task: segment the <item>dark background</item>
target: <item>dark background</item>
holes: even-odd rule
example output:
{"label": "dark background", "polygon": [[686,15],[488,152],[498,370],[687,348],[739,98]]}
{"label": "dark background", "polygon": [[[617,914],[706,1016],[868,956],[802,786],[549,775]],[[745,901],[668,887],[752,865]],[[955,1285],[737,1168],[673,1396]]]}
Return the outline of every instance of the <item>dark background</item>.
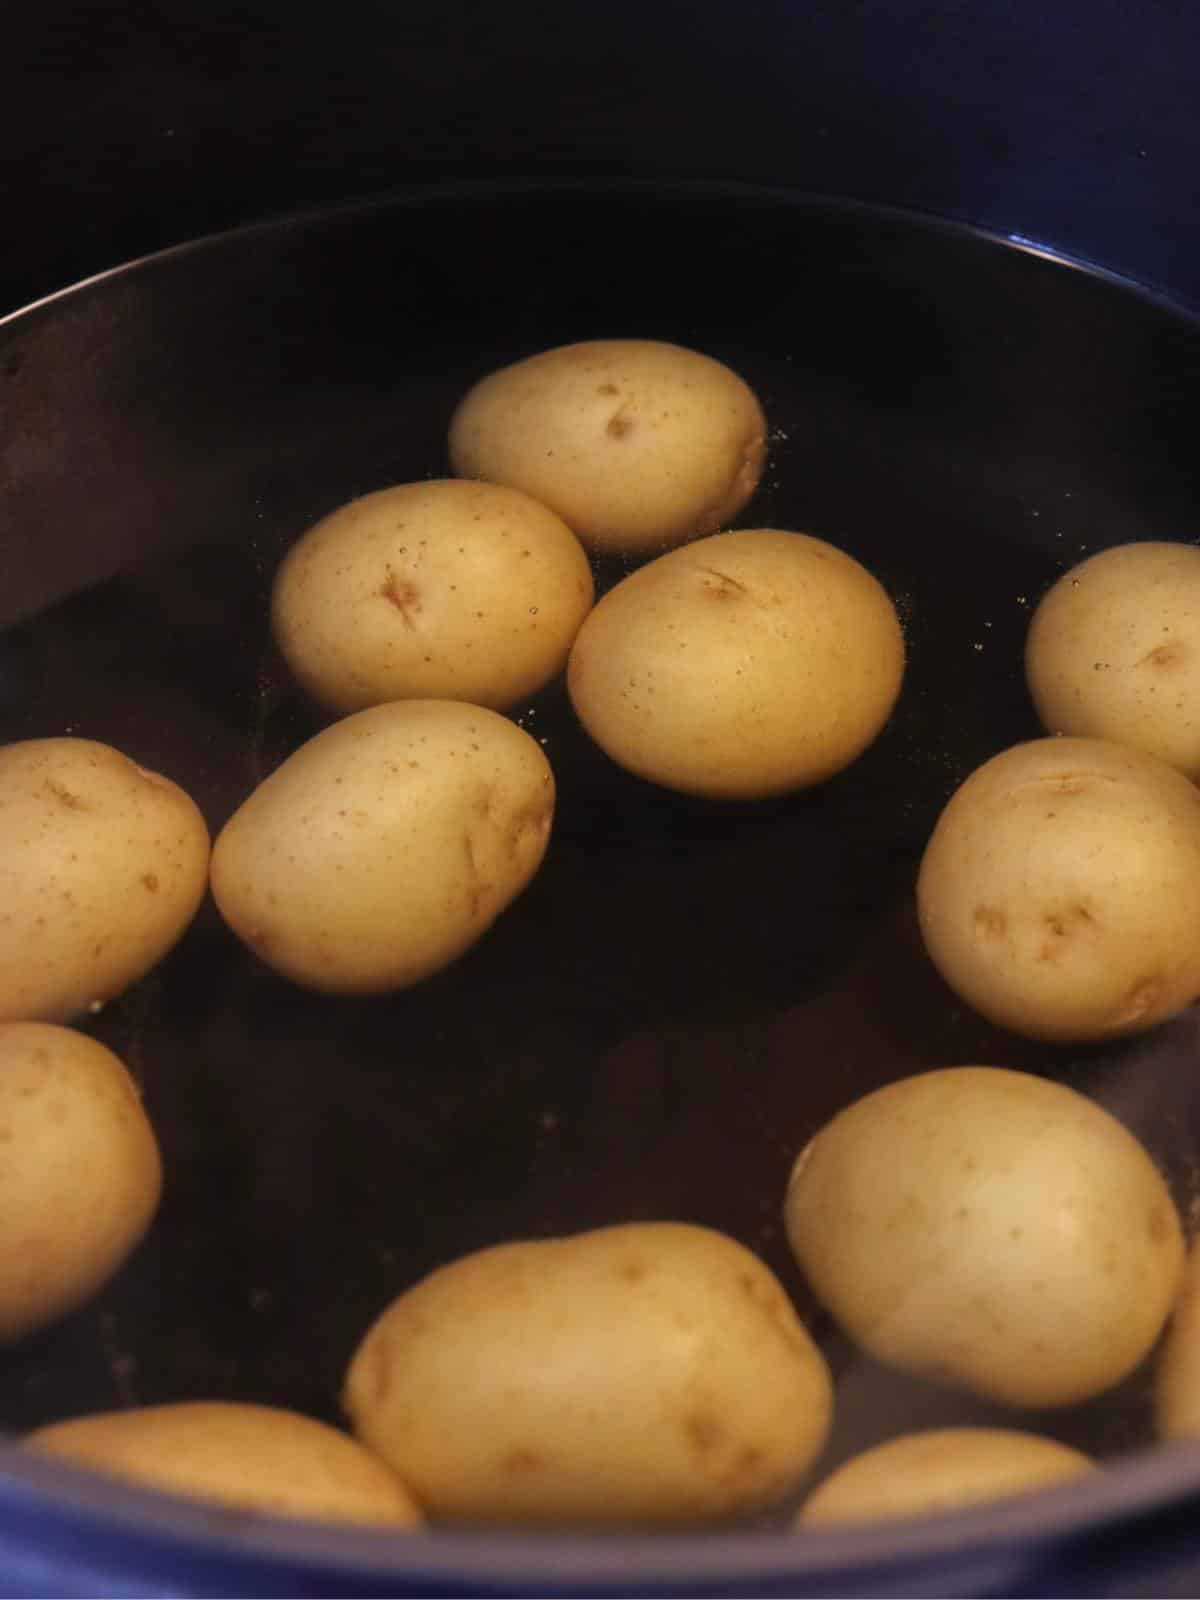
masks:
{"label": "dark background", "polygon": [[307,10],[289,0],[129,0],[8,0],[0,27],[0,164],[4,202],[0,232],[0,312],[130,256],[248,219],[457,175],[560,174],[735,177],[888,201],[1021,233],[1125,270],[1200,304],[1200,50],[1200,13],[1185,0],[619,0],[581,4],[566,0],[348,0]]}

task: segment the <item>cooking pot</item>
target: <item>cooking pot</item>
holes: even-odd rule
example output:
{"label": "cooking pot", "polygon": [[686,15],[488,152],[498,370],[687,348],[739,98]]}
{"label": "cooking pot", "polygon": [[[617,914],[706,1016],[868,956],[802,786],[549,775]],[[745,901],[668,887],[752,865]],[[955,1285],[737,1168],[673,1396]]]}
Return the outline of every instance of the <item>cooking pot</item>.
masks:
{"label": "cooking pot", "polygon": [[[1194,1014],[1120,1046],[1052,1050],[991,1029],[952,998],[923,957],[911,907],[914,867],[939,807],[973,765],[1037,729],[1020,674],[1023,634],[1036,596],[1083,553],[1130,538],[1195,536],[1192,422],[1200,392],[1200,329],[1180,303],[1194,287],[1165,257],[1108,251],[1078,211],[1057,235],[1175,289],[1174,299],[1022,237],[773,185],[692,180],[542,177],[429,183],[368,202],[300,213],[156,255],[44,300],[0,323],[0,550],[0,739],[73,731],[109,741],[188,787],[214,826],[316,724],[271,653],[264,607],[275,563],[301,529],[351,494],[442,470],[449,410],[474,377],[536,348],[617,331],[693,344],[730,363],[761,393],[773,430],[768,474],[740,522],[805,528],[858,554],[902,602],[911,653],[903,699],[885,734],[854,768],[816,791],[739,810],[682,799],[625,777],[585,741],[555,685],[529,707],[561,787],[553,860],[477,950],[421,988],[385,1000],[327,1002],[288,987],[233,944],[209,907],[160,970],[86,1025],[134,1066],[163,1145],[168,1189],[155,1229],[125,1270],[88,1308],[4,1353],[0,1421],[13,1431],[81,1410],[202,1395],[280,1403],[336,1420],[338,1382],[357,1337],[390,1296],[438,1263],[497,1240],[668,1215],[725,1228],[776,1268],[830,1355],[842,1397],[824,1468],[887,1433],[948,1420],[1013,1420],[863,1362],[809,1299],[781,1239],[781,1194],[793,1156],[835,1108],[901,1073],[976,1060],[1047,1073],[1094,1094],[1145,1139],[1184,1197],[1197,1139]],[[1144,1371],[1103,1400],[1054,1418],[1020,1415],[1113,1461],[1097,1478],[994,1509],[801,1539],[777,1522],[685,1538],[428,1533],[401,1540],[189,1508],[6,1450],[0,1475],[0,1593],[1189,1593],[1200,1572],[1194,1525],[1200,1450],[1151,1448]]]}

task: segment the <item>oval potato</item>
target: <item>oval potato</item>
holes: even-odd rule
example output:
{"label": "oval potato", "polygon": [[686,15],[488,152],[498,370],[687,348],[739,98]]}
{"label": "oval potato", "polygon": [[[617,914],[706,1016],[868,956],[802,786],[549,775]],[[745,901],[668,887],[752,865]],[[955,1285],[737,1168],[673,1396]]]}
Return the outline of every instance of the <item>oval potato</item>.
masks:
{"label": "oval potato", "polygon": [[267,963],[299,984],[333,993],[376,993],[411,985],[452,962],[474,944],[525,887],[542,861],[551,828],[555,793],[552,772],[538,744],[503,716],[462,702],[411,700],[370,708],[341,720],[309,740],[268,777],[227,822],[212,850],[212,890],[219,910],[233,931]]}
{"label": "oval potato", "polygon": [[757,487],[766,457],[766,425],[759,402],[747,384],[726,366],[696,351],[651,340],[600,340],[566,345],[534,355],[486,376],[467,393],[453,415],[449,436],[450,459],[455,474],[519,488],[558,513],[591,550],[636,555],[664,549],[717,529],[735,515]]}
{"label": "oval potato", "polygon": [[295,677],[316,700],[341,714],[400,698],[446,698],[502,709],[534,694],[563,669],[571,643],[594,598],[590,564],[578,540],[559,517],[523,493],[493,484],[440,480],[394,486],[356,499],[322,519],[292,547],[277,573],[271,602],[275,638]]}
{"label": "oval potato", "polygon": [[757,529],[713,535],[656,559],[617,584],[593,609],[576,638],[568,664],[568,689],[577,714],[594,741],[625,769],[670,789],[717,798],[757,799],[821,782],[849,764],[876,738],[894,707],[904,672],[904,639],[894,605],[878,581],[853,558],[822,540],[782,530]]}
{"label": "oval potato", "polygon": [[1085,1453],[1050,1438],[1024,1431],[978,1427],[958,1427],[902,1435],[856,1455],[827,1477],[806,1500],[796,1522],[805,1527],[940,1513],[1024,1493],[1073,1479],[1095,1469],[1095,1462]]}
{"label": "oval potato", "polygon": [[158,1206],[163,1178],[158,1145],[134,1082],[117,1056],[93,1039],[52,1023],[0,1022],[0,1338],[15,1338],[54,1320],[87,1300],[122,1264],[144,1235]]}
{"label": "oval potato", "polygon": [[1200,794],[1179,772],[1141,752],[1098,740],[1055,738],[1034,741],[1005,750],[972,773],[946,804],[924,852],[917,884],[917,907],[926,951],[950,987],[980,1014],[1018,1034],[1053,1041],[1094,1040],[1139,1032],[1180,1012],[1200,994]]}
{"label": "oval potato", "polygon": [[76,1417],[35,1430],[23,1439],[23,1447],[168,1493],[272,1515],[410,1527],[422,1522],[418,1507],[396,1475],[340,1430],[298,1413],[270,1406],[216,1401],[191,1401]]}
{"label": "oval potato", "polygon": [[1049,1407],[1080,1402],[1117,1384],[1149,1353],[1171,1309],[1183,1263],[1183,1231],[1171,1194],[1145,1149],[1121,1123],[1084,1095],[1031,1074],[981,1067],[934,1070],[887,1085],[838,1112],[797,1159],[786,1196],[785,1221],[795,1257],[819,1299],[859,1345],[884,1363],[958,1385],[1008,1406]]}
{"label": "oval potato", "polygon": [[1025,657],[1028,685],[1040,719],[1050,732],[1104,739],[1136,747],[1167,762],[1194,780],[1200,779],[1200,548],[1184,543],[1149,541],[1116,546],[1094,555],[1065,573],[1041,599],[1030,622]]}
{"label": "oval potato", "polygon": [[6,847],[0,862],[0,1020],[38,1019],[63,1022],[122,993],[155,966],[180,938],[200,906],[207,880],[210,836],[195,803],[171,780],[143,769],[110,746],[84,739],[64,737],[23,741],[0,747],[0,807]]}
{"label": "oval potato", "polygon": [[562,1239],[501,1245],[468,1256],[431,1274],[392,1303],[371,1328],[350,1363],[343,1400],[357,1435],[402,1475],[431,1514],[441,1517],[549,1524],[677,1523],[725,1516],[776,1501],[797,1481],[822,1447],[831,1415],[829,1371],[777,1281],[759,1259],[727,1236],[689,1224],[647,1223],[611,1227]]}

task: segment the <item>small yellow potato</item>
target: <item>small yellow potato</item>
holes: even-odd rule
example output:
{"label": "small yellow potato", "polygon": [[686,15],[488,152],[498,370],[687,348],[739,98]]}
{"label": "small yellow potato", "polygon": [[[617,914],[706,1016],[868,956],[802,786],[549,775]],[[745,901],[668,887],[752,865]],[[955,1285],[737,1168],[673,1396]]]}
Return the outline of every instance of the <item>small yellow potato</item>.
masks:
{"label": "small yellow potato", "polygon": [[0,1024],[0,1338],[13,1339],[49,1323],[83,1303],[123,1264],[145,1233],[158,1206],[163,1181],[159,1148],[136,1087],[120,1059],[96,1041],[59,1025],[39,1022],[4,1022]]}
{"label": "small yellow potato", "polygon": [[269,1406],[217,1401],[191,1401],[81,1416],[46,1426],[24,1436],[23,1447],[150,1488],[242,1510],[281,1516],[410,1527],[423,1521],[414,1501],[396,1475],[342,1431],[299,1413]]}
{"label": "small yellow potato", "polygon": [[1155,1409],[1157,1432],[1164,1439],[1200,1437],[1200,1245],[1193,1244],[1188,1256],[1175,1305],[1159,1357],[1156,1374]]}
{"label": "small yellow potato", "polygon": [[398,485],[356,499],[323,518],[292,547],[276,575],[271,618],[279,648],[298,681],[319,702],[340,714],[401,698],[444,698],[504,709],[536,693],[564,668],[570,645],[593,600],[593,579],[587,555],[562,519],[523,493],[501,486],[450,479]]}
{"label": "small yellow potato", "polygon": [[490,1247],[437,1270],[394,1301],[369,1330],[350,1363],[343,1399],[357,1435],[401,1475],[431,1516],[550,1525],[676,1524],[723,1517],[776,1502],[796,1483],[823,1446],[831,1416],[831,1382],[826,1365],[773,1274],[750,1252],[728,1236],[690,1224],[646,1223],[610,1227],[570,1237]]}
{"label": "small yellow potato", "polygon": [[453,701],[410,700],[370,708],[339,721],[312,738],[270,775],[227,822],[213,848],[211,879],[216,905],[233,931],[268,964],[304,987],[336,993],[377,993],[408,986],[447,965],[473,945],[528,884],[544,856],[553,817],[555,790],[551,769],[537,742],[494,711]]}
{"label": "small yellow potato", "polygon": [[843,1109],[816,1135],[796,1161],[785,1201],[785,1219],[792,1250],[818,1298],[857,1343],[880,1361],[1019,1407],[1061,1407],[1102,1393],[1128,1375],[1151,1350],[1171,1309],[1183,1265],[1183,1232],[1171,1194],[1147,1152],[1125,1127],[1093,1101],[1059,1084],[1025,1073],[981,1067],[935,1070],[892,1083]]}
{"label": "small yellow potato", "polygon": [[826,542],[802,534],[762,528],[714,535],[659,558],[631,574],[601,599],[578,633],[568,664],[568,690],[579,719],[597,744],[625,769],[670,789],[716,798],[753,799],[817,784],[853,762],[882,730],[899,694],[904,668],[904,639],[894,605],[878,581],[853,558]]}
{"label": "small yellow potato", "polygon": [[1200,548],[1182,543],[1151,541],[1121,545],[1102,551],[1069,570],[1044,596],[1032,616],[1026,644],[1026,677],[1039,718],[1050,732],[1106,739],[1147,751],[1196,780],[1200,779]]}
{"label": "small yellow potato", "polygon": [[979,1427],[956,1427],[906,1434],[862,1452],[831,1473],[806,1500],[796,1521],[802,1527],[941,1513],[1036,1490],[1073,1479],[1095,1469],[1096,1463],[1083,1452],[1047,1437],[1024,1431]]}
{"label": "small yellow potato", "polygon": [[576,343],[536,354],[484,377],[462,399],[450,423],[449,450],[453,471],[460,477],[482,479],[519,488],[558,513],[590,549],[633,555],[659,551],[713,531],[729,521],[751,496],[760,479],[766,457],[766,422],[755,394],[735,372],[701,353],[660,341],[619,339]]}
{"label": "small yellow potato", "polygon": [[1052,1041],[1098,1040],[1142,1031],[1180,1012],[1200,994],[1200,795],[1190,781],[1155,757],[1104,741],[1053,737],[1009,748],[977,769],[953,795],[935,826],[919,869],[917,903],[925,950],[946,981],[976,1012],[1017,1034]]}
{"label": "small yellow potato", "polygon": [[143,769],[114,749],[86,739],[63,737],[23,741],[0,747],[0,826],[5,844],[0,860],[0,1020],[40,1019],[63,1022],[122,993],[160,961],[187,929],[205,893],[210,840],[202,815],[187,794],[167,778]]}

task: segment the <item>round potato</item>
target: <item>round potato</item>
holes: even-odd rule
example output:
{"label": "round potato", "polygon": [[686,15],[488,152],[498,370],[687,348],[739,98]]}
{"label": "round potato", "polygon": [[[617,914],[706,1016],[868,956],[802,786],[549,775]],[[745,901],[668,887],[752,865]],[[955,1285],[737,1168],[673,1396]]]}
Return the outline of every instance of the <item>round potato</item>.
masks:
{"label": "round potato", "polygon": [[143,1236],[158,1206],[163,1181],[159,1149],[136,1087],[120,1060],[99,1042],[53,1023],[0,1022],[0,1338],[12,1339],[48,1323],[83,1303],[119,1268]]}
{"label": "round potato", "polygon": [[415,1503],[395,1474],[340,1430],[290,1410],[253,1404],[193,1401],[76,1417],[38,1429],[24,1438],[25,1447],[158,1490],[249,1511],[333,1521],[413,1526],[423,1520]]}
{"label": "round potato", "polygon": [[1042,598],[1032,617],[1026,644],[1026,678],[1040,718],[1050,732],[1106,739],[1140,748],[1198,780],[1200,772],[1200,547],[1173,542],[1142,542],[1110,548],[1086,560],[1064,575]]}
{"label": "round potato", "polygon": [[521,489],[557,512],[592,550],[628,554],[662,550],[712,531],[729,521],[750,497],[761,478],[766,452],[766,425],[760,405],[748,385],[730,369],[703,354],[668,343],[645,340],[604,340],[573,344],[542,352],[484,377],[460,402],[450,426],[449,451],[454,473]]}
{"label": "round potato", "polygon": [[1184,1246],[1181,1224],[1170,1192],[1144,1148],[1117,1119],[1077,1092],[1029,1074],[981,1067],[936,1070],[892,1083],[845,1108],[811,1141],[795,1165],[785,1202],[786,1226],[796,1258],[821,1302],[860,1345],[882,1362],[964,1387],[1003,1404],[1028,1407],[1063,1406],[1097,1395],[1123,1379],[1149,1352],[1169,1313],[1181,1273]]}
{"label": "round potato", "polygon": [[343,1400],[358,1437],[396,1469],[430,1513],[442,1517],[548,1524],[678,1523],[733,1514],[777,1500],[798,1480],[823,1445],[831,1414],[831,1383],[826,1365],[770,1270],[735,1240],[701,1227],[662,1223],[616,1226],[561,1239],[508,1244],[480,1251],[435,1272],[397,1299],[370,1329],[350,1364]]}
{"label": "round potato", "polygon": [[547,846],[556,796],[552,772],[537,742],[496,712],[454,701],[410,700],[367,709],[336,723],[308,741],[263,782],[224,826],[213,849],[211,882],[216,905],[233,931],[270,966],[307,988],[348,994],[380,992],[409,986],[452,962],[477,941],[534,876]]}
{"label": "round potato", "polygon": [[1190,1250],[1172,1315],[1159,1357],[1156,1376],[1155,1407],[1157,1430],[1162,1439],[1200,1437],[1200,1245],[1193,1245]]}
{"label": "round potato", "polygon": [[1021,1035],[1053,1041],[1095,1040],[1139,1032],[1183,1010],[1200,992],[1200,795],[1190,781],[1152,756],[1103,741],[1060,738],[1034,741],[1008,749],[978,768],[955,793],[941,815],[925,850],[917,882],[917,905],[926,951],[949,985],[982,1016]]}
{"label": "round potato", "polygon": [[801,1527],[940,1513],[1035,1490],[1075,1478],[1095,1469],[1095,1462],[1083,1452],[1049,1438],[1028,1432],[995,1428],[965,1427],[932,1430],[900,1436],[857,1455],[826,1478],[805,1502],[797,1520]]}
{"label": "round potato", "polygon": [[594,598],[590,564],[578,540],[559,517],[523,493],[491,484],[441,480],[385,488],[342,506],[308,530],[284,559],[273,586],[272,619],[276,640],[295,677],[316,700],[340,713],[403,698],[446,698],[504,709],[535,693],[564,668],[571,643]]}
{"label": "round potato", "polygon": [[894,605],[867,569],[836,547],[802,534],[765,529],[717,534],[657,559],[626,577],[599,602],[578,633],[568,664],[568,688],[578,717],[597,744],[627,770],[671,789],[717,798],[755,799],[819,783],[849,764],[876,738],[896,702],[904,672],[904,640]]}
{"label": "round potato", "polygon": [[205,895],[210,839],[201,813],[184,791],[166,778],[143,769],[114,749],[86,739],[63,737],[16,742],[0,748],[0,813],[6,846],[0,864],[0,1020],[40,1019],[63,1022],[122,993],[160,961],[185,931]]}

